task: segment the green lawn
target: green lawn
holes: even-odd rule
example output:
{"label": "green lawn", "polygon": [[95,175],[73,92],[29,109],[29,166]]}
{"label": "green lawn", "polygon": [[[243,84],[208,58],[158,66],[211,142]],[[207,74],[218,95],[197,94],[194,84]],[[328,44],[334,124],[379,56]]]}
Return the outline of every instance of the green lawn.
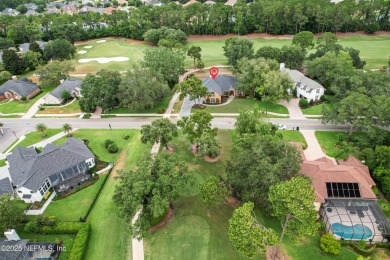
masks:
{"label": "green lawn", "polygon": [[[76,138],[85,139],[89,140],[88,146],[92,149],[93,153],[98,156],[100,160],[108,162],[115,162],[118,158],[121,152],[126,145],[128,145],[129,141],[122,138],[123,136],[128,135],[132,138],[132,136],[138,133],[137,131],[128,129],[115,129],[111,130],[107,129],[81,129],[74,131],[72,136]],[[106,150],[104,146],[104,142],[106,139],[110,139],[114,141],[117,145],[119,149],[117,153],[111,154]],[[62,137],[64,138],[59,139],[54,142],[56,144],[64,144],[67,137]],[[108,122],[107,125],[108,128]]]}
{"label": "green lawn", "polygon": [[0,167],[2,167],[6,165],[6,159],[2,159],[1,161],[0,159]]}
{"label": "green lawn", "polygon": [[[228,238],[228,220],[230,219],[235,208],[229,205],[223,205],[218,208],[208,207],[202,203],[199,193],[198,184],[208,177],[221,175],[226,178],[225,167],[225,162],[230,156],[230,149],[232,142],[233,131],[229,130],[220,130],[218,134],[218,138],[222,146],[221,161],[213,163],[208,163],[202,160],[198,165],[195,158],[190,149],[191,145],[182,134],[170,144],[175,148],[175,153],[183,160],[189,163],[190,168],[194,173],[197,184],[182,189],[180,198],[174,202],[174,207],[175,211],[173,217],[165,226],[154,232],[149,237],[144,240],[145,250],[145,255],[147,259],[249,259],[236,251],[231,244]],[[283,251],[287,251],[288,255],[293,259],[314,259],[318,258],[323,259],[356,259],[356,254],[346,248],[342,248],[341,254],[336,257],[326,257],[321,255],[319,248],[319,235],[304,239],[304,246],[293,246],[287,238],[284,242]],[[262,209],[256,208],[256,216],[265,226],[273,228],[280,233],[281,229],[281,225],[279,221],[272,217],[266,216]],[[291,134],[296,141],[302,141],[298,134]],[[252,259],[265,259],[264,255],[257,255]],[[287,133],[293,132],[291,131],[280,131]]]}
{"label": "green lawn", "polygon": [[302,144],[302,147],[307,147],[307,145],[306,141],[304,137],[301,133],[302,132],[290,130],[279,130],[278,132],[282,134],[283,138],[284,139],[288,141],[299,142]]}
{"label": "green lawn", "polygon": [[[60,129],[47,129],[45,132],[46,135],[45,138],[42,138],[42,136],[41,132],[34,131],[29,133],[25,135],[25,139],[24,139],[15,146],[15,148],[18,147],[23,146],[27,147],[31,145],[35,144],[42,141],[59,133],[63,130]],[[12,143],[10,147],[13,145]]]}
{"label": "green lawn", "polygon": [[[105,38],[106,42],[102,43],[97,43],[98,39],[85,43],[81,45],[77,46],[76,53],[79,51],[88,51],[84,54],[76,54],[75,59],[77,60],[87,58],[96,58],[103,57],[107,58],[120,57],[127,57],[130,59],[128,61],[118,62],[111,62],[103,64],[99,63],[95,61],[91,61],[86,63],[76,63],[76,71],[73,73],[80,74],[94,73],[101,69],[123,70],[127,70],[131,69],[131,66],[138,63],[139,61],[143,59],[143,51],[149,47],[146,43],[140,42],[129,41],[122,39]],[[91,48],[83,48],[86,46],[94,46]]]}
{"label": "green lawn", "polygon": [[69,258],[73,245],[76,234],[40,234],[24,232],[23,229],[24,225],[23,227],[17,229],[17,232],[21,239],[29,239],[31,243],[32,242],[56,242],[56,240],[62,240],[64,243],[65,250],[60,254],[59,260],[66,260]]}
{"label": "green lawn", "polygon": [[132,110],[128,108],[118,108],[108,111],[108,114],[132,114],[130,113],[139,114],[158,113],[159,113],[159,111],[167,109],[167,108],[172,97],[172,95],[167,96],[162,102],[154,107],[149,109],[139,110]]}
{"label": "green lawn", "polygon": [[68,114],[77,113],[81,112],[78,99],[72,103],[63,107],[53,106],[45,107],[45,109],[43,110],[38,111],[38,114]]}
{"label": "green lawn", "polygon": [[335,157],[339,155],[339,151],[335,146],[338,141],[339,141],[340,135],[344,140],[346,136],[346,133],[342,132],[328,131],[315,131],[315,135],[321,147],[326,154],[327,155],[331,157]]}
{"label": "green lawn", "polygon": [[82,190],[63,199],[56,201],[52,201],[46,210],[45,209],[44,215],[51,216],[56,216],[58,220],[63,221],[79,221],[80,217],[84,217],[92,202],[95,196],[103,184],[104,181],[107,177],[107,173],[101,174],[98,181],[92,185]]}
{"label": "green lawn", "polygon": [[301,109],[303,113],[303,114],[310,115],[322,115],[322,110],[325,106],[326,107],[330,105],[325,103],[320,103],[322,104],[315,105],[309,108]]}
{"label": "green lawn", "polygon": [[227,105],[219,106],[206,106],[208,107],[204,110],[210,113],[238,113],[244,111],[253,110],[255,106],[258,106],[261,110],[271,112],[283,114],[288,114],[288,112],[287,108],[282,105],[268,102],[261,102],[253,98],[246,98],[248,99],[240,98],[236,98],[228,104]]}
{"label": "green lawn", "polygon": [[6,114],[17,113],[23,113],[27,112],[30,107],[39,99],[44,96],[47,92],[47,90],[45,90],[32,99],[27,101],[22,102],[17,100],[12,101],[6,104],[0,106],[0,113]]}
{"label": "green lawn", "polygon": [[[116,185],[118,184],[119,180],[115,179],[116,171],[114,169],[106,183],[93,209],[88,218],[88,220],[91,224],[92,230],[88,246],[87,254],[85,259],[89,260],[100,259],[120,260],[129,258],[127,254],[131,254],[131,240],[127,227],[127,223],[117,215],[117,209],[112,200]],[[131,138],[127,141],[125,162],[118,162],[117,165],[120,169],[123,164],[126,170],[134,167],[136,163],[144,154],[150,150],[150,145],[145,145],[140,142],[140,135],[139,131],[133,130],[128,130]]]}

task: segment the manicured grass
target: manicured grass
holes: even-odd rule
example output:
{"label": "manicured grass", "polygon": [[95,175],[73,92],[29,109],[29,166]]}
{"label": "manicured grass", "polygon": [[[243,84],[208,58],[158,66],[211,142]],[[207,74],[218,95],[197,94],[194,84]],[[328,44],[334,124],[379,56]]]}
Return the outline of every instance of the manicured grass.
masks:
{"label": "manicured grass", "polygon": [[107,173],[103,174],[100,174],[98,181],[92,185],[85,188],[65,198],[61,199],[57,201],[52,201],[46,210],[45,209],[44,215],[51,216],[56,216],[58,220],[63,221],[79,221],[81,217],[84,217],[100,188],[103,184],[106,177],[107,179]]}
{"label": "manicured grass", "polygon": [[31,145],[35,144],[53,136],[61,132],[63,130],[59,129],[47,129],[45,132],[46,135],[43,139],[42,137],[42,133],[36,131],[26,134],[24,139],[19,143],[14,148],[22,146],[27,147]]}
{"label": "manicured grass", "polygon": [[0,167],[2,167],[6,165],[6,159],[2,159],[1,161],[0,159]]}
{"label": "manicured grass", "polygon": [[[122,71],[131,69],[131,66],[138,63],[144,57],[143,51],[149,47],[146,43],[129,41],[122,39],[104,38],[108,42],[101,43],[97,43],[98,39],[91,41],[81,45],[77,46],[76,52],[81,51],[88,51],[84,54],[76,54],[75,57],[76,60],[87,58],[98,58],[103,57],[107,58],[120,57],[127,57],[130,59],[128,61],[118,62],[111,62],[103,64],[99,63],[95,61],[91,61],[86,63],[76,63],[76,69],[75,74],[81,74],[94,73],[102,69],[109,69]],[[94,46],[91,48],[83,48],[86,46]]]}
{"label": "manicured grass", "polygon": [[77,113],[81,112],[78,99],[72,103],[68,105],[59,107],[57,106],[45,107],[45,109],[43,110],[38,111],[38,114],[68,114]]}
{"label": "manicured grass", "polygon": [[22,116],[18,115],[10,115],[6,116],[0,116],[0,118],[19,118]]}
{"label": "manicured grass", "polygon": [[302,132],[290,130],[279,130],[278,132],[282,134],[283,138],[284,139],[288,141],[299,142],[301,143],[303,147],[307,147],[307,145],[306,141],[304,137],[301,133]]}
{"label": "manicured grass", "polygon": [[166,110],[172,97],[172,95],[167,96],[162,102],[154,107],[149,109],[139,110],[132,110],[128,108],[118,108],[108,111],[108,114],[130,114],[132,113],[137,114],[158,113],[164,109],[164,111]]}
{"label": "manicured grass", "polygon": [[329,106],[329,104],[324,103],[320,103],[322,104],[315,105],[309,108],[301,109],[303,113],[303,114],[310,115],[322,115],[322,111],[324,107]]}
{"label": "manicured grass", "polygon": [[31,242],[55,242],[58,240],[62,240],[64,244],[65,250],[61,252],[59,259],[60,260],[66,260],[69,258],[73,245],[76,234],[40,234],[24,232],[23,229],[24,225],[23,227],[17,229],[18,236],[22,239],[27,239]]}
{"label": "manicured grass", "polygon": [[[128,129],[115,129],[111,130],[107,129],[80,129],[72,133],[73,138],[88,139],[89,141],[88,146],[91,148],[93,153],[98,156],[100,160],[108,162],[115,162],[118,158],[121,152],[126,145],[128,145],[129,141],[122,138],[124,135],[129,135],[131,139],[133,135],[137,134],[137,131]],[[104,146],[104,141],[107,139],[111,139],[117,144],[118,148],[118,152],[114,154],[109,153]],[[54,142],[56,144],[64,144],[67,137],[64,137]],[[107,125],[108,128],[108,122]]]}
{"label": "manicured grass", "polygon": [[331,157],[337,157],[340,153],[336,146],[335,147],[336,144],[339,140],[340,136],[344,138],[345,140],[346,134],[345,132],[325,131],[315,131],[315,135],[321,147],[326,154],[327,155]]}
{"label": "manicured grass", "polygon": [[228,104],[221,106],[206,106],[208,107],[204,110],[210,113],[238,113],[244,111],[252,111],[255,107],[256,106],[262,110],[264,111],[277,113],[284,114],[288,114],[288,112],[287,108],[282,105],[278,104],[274,104],[269,102],[261,102],[253,98],[233,98],[235,99]]}
{"label": "manicured grass", "polygon": [[[88,218],[88,220],[91,224],[92,230],[85,259],[89,260],[100,259],[120,260],[125,259],[129,259],[129,254],[131,254],[131,239],[126,222],[117,215],[118,210],[112,199],[116,186],[120,180],[114,178],[117,174],[115,168],[106,183],[95,205]],[[132,169],[143,155],[150,150],[150,146],[142,144],[140,141],[140,135],[139,131],[133,130],[129,130],[130,137],[125,147],[126,151],[125,162],[117,161],[117,167],[121,168],[122,165],[125,169]]]}

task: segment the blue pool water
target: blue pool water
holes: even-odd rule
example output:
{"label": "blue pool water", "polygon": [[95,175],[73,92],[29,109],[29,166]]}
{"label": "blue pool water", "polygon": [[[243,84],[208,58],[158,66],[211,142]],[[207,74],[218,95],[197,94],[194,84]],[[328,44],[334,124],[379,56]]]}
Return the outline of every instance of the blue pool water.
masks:
{"label": "blue pool water", "polygon": [[368,227],[364,225],[360,224],[358,224],[351,226],[347,226],[340,223],[335,223],[330,226],[335,234],[346,239],[354,239],[358,240],[362,239],[366,239],[372,236],[372,230]]}

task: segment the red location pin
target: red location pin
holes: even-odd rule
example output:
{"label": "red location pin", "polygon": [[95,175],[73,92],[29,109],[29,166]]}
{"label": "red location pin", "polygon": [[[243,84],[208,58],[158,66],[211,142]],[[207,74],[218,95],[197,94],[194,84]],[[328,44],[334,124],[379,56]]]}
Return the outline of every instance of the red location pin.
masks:
{"label": "red location pin", "polygon": [[210,75],[211,76],[213,80],[217,77],[218,73],[218,68],[214,67],[211,67],[209,71]]}

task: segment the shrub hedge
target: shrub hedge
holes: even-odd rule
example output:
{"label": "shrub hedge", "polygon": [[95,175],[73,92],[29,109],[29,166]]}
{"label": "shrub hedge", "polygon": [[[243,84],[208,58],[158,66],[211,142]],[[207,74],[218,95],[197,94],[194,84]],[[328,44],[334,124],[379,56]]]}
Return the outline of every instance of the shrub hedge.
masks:
{"label": "shrub hedge", "polygon": [[84,259],[86,252],[88,244],[91,228],[89,223],[85,223],[79,230],[74,241],[74,244],[69,257],[68,260],[80,260]]}
{"label": "shrub hedge", "polygon": [[366,257],[372,255],[376,248],[376,244],[373,244],[371,247],[364,249],[358,247],[357,243],[356,243],[349,241],[340,241],[342,246],[347,246],[352,248],[356,252],[361,255]]}

